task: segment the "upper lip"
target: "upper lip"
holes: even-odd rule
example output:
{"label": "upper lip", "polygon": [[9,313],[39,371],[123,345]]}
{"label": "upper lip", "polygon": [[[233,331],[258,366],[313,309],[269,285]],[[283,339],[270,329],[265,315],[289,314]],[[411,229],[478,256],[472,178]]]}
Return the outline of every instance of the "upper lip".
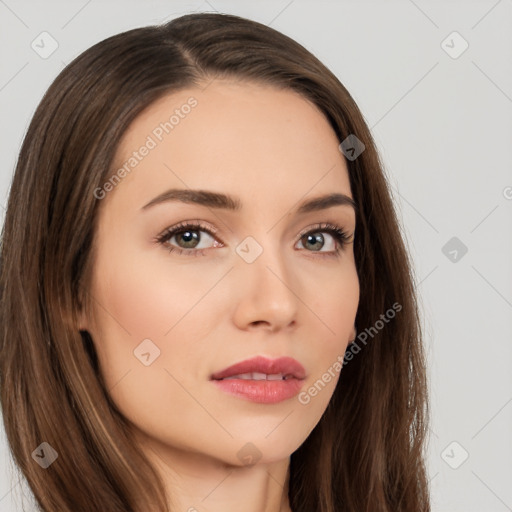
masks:
{"label": "upper lip", "polygon": [[258,356],[253,358],[242,361],[226,368],[219,372],[212,374],[211,380],[217,380],[236,375],[255,372],[260,373],[264,373],[268,375],[281,374],[285,376],[291,376],[301,380],[305,378],[306,374],[304,367],[296,360],[290,357],[280,357],[276,359],[269,359],[262,356]]}

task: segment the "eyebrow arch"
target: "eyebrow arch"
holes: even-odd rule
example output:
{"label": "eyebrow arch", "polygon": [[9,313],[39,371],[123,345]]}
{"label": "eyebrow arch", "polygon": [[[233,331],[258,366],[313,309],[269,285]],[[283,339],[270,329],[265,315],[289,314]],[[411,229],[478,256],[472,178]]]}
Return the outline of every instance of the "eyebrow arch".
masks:
{"label": "eyebrow arch", "polygon": [[[180,189],[170,189],[154,198],[140,209],[146,210],[155,205],[171,201],[176,201],[204,206],[211,208],[228,210],[236,212],[242,210],[242,203],[239,198],[220,193],[204,190]],[[326,209],[335,206],[350,206],[357,212],[357,206],[353,199],[346,195],[341,193],[332,193],[327,195],[316,197],[303,202],[295,209],[295,213],[300,214]]]}

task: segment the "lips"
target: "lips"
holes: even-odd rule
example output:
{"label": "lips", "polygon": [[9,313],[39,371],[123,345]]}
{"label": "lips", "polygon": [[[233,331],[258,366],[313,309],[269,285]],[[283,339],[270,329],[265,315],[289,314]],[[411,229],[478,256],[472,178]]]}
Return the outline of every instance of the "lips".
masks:
{"label": "lips", "polygon": [[212,375],[210,378],[213,384],[221,391],[238,398],[261,404],[275,404],[291,398],[297,395],[302,387],[306,374],[304,367],[297,361],[290,357],[281,357],[277,359],[269,359],[262,356],[258,356],[251,359],[240,362]]}
{"label": "lips", "polygon": [[306,375],[304,367],[297,361],[290,357],[282,357],[275,359],[269,359],[262,356],[258,356],[233,365],[213,374],[210,378],[212,380],[231,380],[228,378],[233,378],[245,380],[286,380],[293,379],[303,380]]}

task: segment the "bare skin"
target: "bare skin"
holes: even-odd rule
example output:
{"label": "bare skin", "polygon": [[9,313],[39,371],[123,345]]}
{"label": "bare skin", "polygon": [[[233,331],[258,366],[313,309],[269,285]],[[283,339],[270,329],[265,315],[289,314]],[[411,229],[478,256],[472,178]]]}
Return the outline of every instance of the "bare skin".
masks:
{"label": "bare skin", "polygon": [[[296,93],[250,83],[218,79],[205,87],[184,90],[161,98],[136,119],[124,137],[115,157],[118,168],[151,137],[157,143],[101,202],[91,293],[95,300],[95,309],[83,315],[81,328],[90,331],[112,400],[131,423],[142,449],[158,469],[175,510],[194,512],[289,512],[288,485],[290,457],[321,419],[339,379],[338,371],[306,405],[295,397],[273,404],[258,403],[222,392],[210,381],[211,374],[252,356],[293,357],[307,369],[301,391],[308,391],[343,355],[354,334],[354,323],[359,300],[359,284],[353,252],[355,213],[350,205],[336,205],[317,211],[294,213],[301,202],[335,192],[352,197],[347,167],[335,134],[325,117],[308,101]],[[142,208],[165,191],[176,188],[209,190],[239,197],[242,207],[237,212],[170,200]],[[197,227],[195,247],[182,232],[161,243],[155,239],[169,228],[186,221],[202,224],[216,233],[212,235]],[[193,95],[198,104],[158,141],[154,130]],[[263,251],[249,264],[235,249],[250,236],[249,254],[259,246]],[[348,233],[348,242],[344,245],[318,223],[333,223]],[[152,344],[146,346],[147,367],[133,352],[147,338],[161,351],[157,358]],[[254,461],[248,466],[246,454]]]}

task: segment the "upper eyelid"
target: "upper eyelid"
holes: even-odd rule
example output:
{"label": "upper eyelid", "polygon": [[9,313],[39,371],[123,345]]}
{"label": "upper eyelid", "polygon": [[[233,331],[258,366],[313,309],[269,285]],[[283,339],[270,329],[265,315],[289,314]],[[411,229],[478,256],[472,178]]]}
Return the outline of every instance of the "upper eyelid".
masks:
{"label": "upper eyelid", "polygon": [[206,225],[202,222],[196,221],[184,221],[186,222],[181,222],[176,225],[168,227],[159,235],[158,234],[157,238],[161,238],[171,234],[174,236],[175,234],[188,229],[192,229],[198,231],[205,231],[212,236],[218,235],[219,230],[210,226],[211,225]]}

